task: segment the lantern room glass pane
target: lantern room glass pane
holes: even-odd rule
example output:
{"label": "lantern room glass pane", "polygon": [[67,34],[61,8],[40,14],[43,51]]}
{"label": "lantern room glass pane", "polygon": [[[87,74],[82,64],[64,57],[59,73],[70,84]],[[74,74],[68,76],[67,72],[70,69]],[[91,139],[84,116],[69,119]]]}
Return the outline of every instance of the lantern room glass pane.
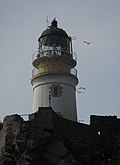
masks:
{"label": "lantern room glass pane", "polygon": [[71,55],[70,48],[70,39],[66,37],[61,35],[62,36],[58,35],[49,35],[42,37],[39,41],[39,46],[40,56],[42,53],[42,56],[47,56],[60,55],[58,56],[63,55],[67,56]]}

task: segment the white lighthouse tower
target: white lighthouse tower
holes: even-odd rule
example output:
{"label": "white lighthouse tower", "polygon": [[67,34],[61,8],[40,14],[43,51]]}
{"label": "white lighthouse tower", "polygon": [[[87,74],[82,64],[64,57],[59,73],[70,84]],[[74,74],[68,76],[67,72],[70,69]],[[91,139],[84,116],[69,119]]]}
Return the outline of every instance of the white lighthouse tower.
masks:
{"label": "white lighthouse tower", "polygon": [[52,107],[53,110],[58,114],[64,118],[74,121],[77,121],[76,97],[76,85],[78,84],[77,71],[74,67],[76,66],[76,59],[74,58],[74,54],[72,48],[72,41],[71,39],[63,29],[58,28],[57,21],[54,19],[51,24],[41,35],[38,40],[39,44],[38,52],[37,53],[33,55],[33,61],[32,63],[34,68],[32,74],[32,78],[31,82],[33,86],[33,112],[37,111],[39,107]]}

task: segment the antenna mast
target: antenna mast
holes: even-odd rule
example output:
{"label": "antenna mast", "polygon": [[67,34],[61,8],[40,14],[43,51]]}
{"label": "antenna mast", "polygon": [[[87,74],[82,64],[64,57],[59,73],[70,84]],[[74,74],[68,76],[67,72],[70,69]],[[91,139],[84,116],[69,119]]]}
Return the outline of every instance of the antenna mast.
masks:
{"label": "antenna mast", "polygon": [[46,27],[48,27],[50,23],[48,19],[48,15],[46,18]]}

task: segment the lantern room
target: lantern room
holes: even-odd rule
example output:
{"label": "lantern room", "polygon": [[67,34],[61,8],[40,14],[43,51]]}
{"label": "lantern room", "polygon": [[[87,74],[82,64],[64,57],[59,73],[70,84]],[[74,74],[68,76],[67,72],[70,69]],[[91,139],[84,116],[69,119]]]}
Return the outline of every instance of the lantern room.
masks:
{"label": "lantern room", "polygon": [[55,18],[51,23],[51,26],[50,26],[44,31],[43,32],[39,38],[38,40],[39,44],[39,55],[40,57],[47,56],[51,57],[54,56],[65,56],[72,57],[72,46],[71,37],[68,36],[66,32],[62,29],[58,28],[58,24]]}

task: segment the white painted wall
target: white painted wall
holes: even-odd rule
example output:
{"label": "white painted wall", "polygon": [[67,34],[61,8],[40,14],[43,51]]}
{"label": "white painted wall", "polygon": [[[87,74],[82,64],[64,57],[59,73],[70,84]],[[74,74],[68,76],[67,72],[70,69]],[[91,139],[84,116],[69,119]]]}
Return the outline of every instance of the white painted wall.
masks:
{"label": "white painted wall", "polygon": [[70,120],[77,121],[77,116],[76,99],[76,90],[77,80],[75,77],[63,75],[43,75],[45,76],[40,76],[32,80],[33,90],[33,112],[37,111],[39,107],[48,107],[49,105],[49,94],[50,88],[52,84],[59,84],[63,87],[62,92],[63,90],[63,94],[59,97],[51,97],[51,106],[55,112],[60,112],[63,116],[65,118]]}

